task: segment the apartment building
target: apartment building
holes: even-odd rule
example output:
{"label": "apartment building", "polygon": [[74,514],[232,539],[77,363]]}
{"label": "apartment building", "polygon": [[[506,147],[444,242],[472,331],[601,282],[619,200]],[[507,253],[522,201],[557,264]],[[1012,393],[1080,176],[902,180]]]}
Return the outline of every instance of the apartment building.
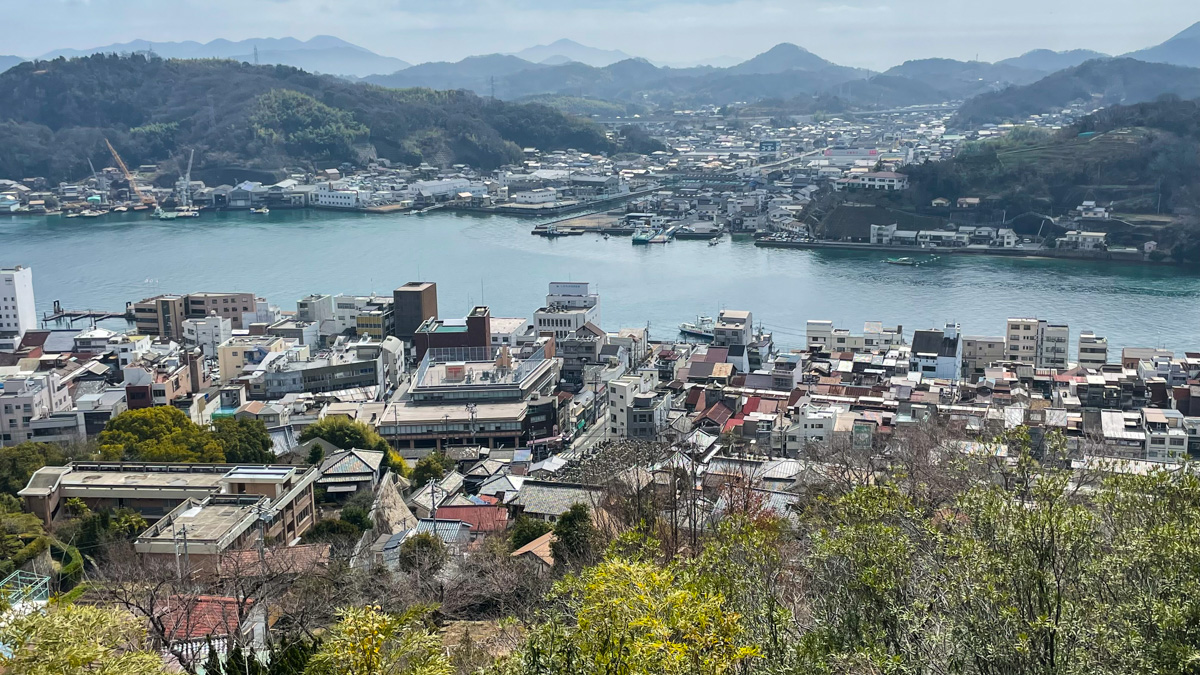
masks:
{"label": "apartment building", "polygon": [[727,310],[720,310],[714,330],[713,345],[718,346],[749,345],[753,340],[753,326],[752,315],[751,311]]}
{"label": "apartment building", "polygon": [[269,353],[282,352],[287,348],[287,341],[283,338],[272,336],[237,336],[231,338],[218,346],[217,353],[219,372],[219,376],[223,382],[227,382],[240,375],[245,365],[261,362]]}
{"label": "apartment building", "polygon": [[534,328],[537,335],[551,334],[557,339],[563,339],[589,323],[600,328],[600,302],[599,295],[592,292],[590,282],[551,282],[545,305],[534,312]]}
{"label": "apartment building", "polygon": [[1108,362],[1108,342],[1106,337],[1096,335],[1091,331],[1082,331],[1078,339],[1078,366],[1085,368],[1098,370]]}
{"label": "apartment building", "polygon": [[974,382],[978,381],[984,374],[985,370],[993,363],[1005,359],[1005,338],[1001,336],[963,336],[962,378]]}
{"label": "apartment building", "polygon": [[183,323],[186,318],[186,297],[181,295],[166,294],[149,298],[133,303],[132,308],[137,332],[142,335],[159,336],[179,341],[184,339]]}
{"label": "apartment building", "polygon": [[252,293],[209,293],[203,292],[186,295],[185,318],[203,318],[214,315],[230,319],[233,330],[240,330],[248,327],[248,323],[244,323],[244,314],[255,314],[257,297]]}
{"label": "apartment building", "polygon": [[31,268],[19,265],[12,268],[0,268],[0,351],[16,351],[20,345],[25,333],[37,327],[37,318]]}
{"label": "apartment building", "polygon": [[225,316],[211,315],[203,318],[192,318],[184,320],[182,340],[185,344],[198,346],[206,358],[215,358],[220,345],[232,338],[233,325],[231,319]]}
{"label": "apartment building", "polygon": [[1006,342],[1006,354],[1008,360],[1031,365],[1037,368],[1048,368],[1067,369],[1068,362],[1069,328],[1064,324],[1054,324],[1035,318],[1010,318],[1007,323]]}

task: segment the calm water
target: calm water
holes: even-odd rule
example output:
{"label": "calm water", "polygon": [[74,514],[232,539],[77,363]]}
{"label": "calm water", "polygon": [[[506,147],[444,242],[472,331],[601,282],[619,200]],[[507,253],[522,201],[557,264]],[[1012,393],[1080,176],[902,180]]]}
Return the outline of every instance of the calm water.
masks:
{"label": "calm water", "polygon": [[650,324],[654,337],[674,336],[677,324],[725,307],[751,310],[784,347],[802,345],[805,319],[824,318],[857,332],[868,319],[904,325],[906,332],[958,320],[967,334],[1002,335],[1007,316],[1036,316],[1070,324],[1073,350],[1077,334],[1086,328],[1107,336],[1113,346],[1165,346],[1179,351],[1200,349],[1200,274],[1172,267],[980,257],[946,257],[925,268],[883,265],[884,255],[851,252],[759,249],[748,241],[725,241],[713,248],[703,241],[679,241],[664,245],[634,247],[628,238],[568,237],[551,240],[529,235],[534,221],[498,216],[466,216],[440,212],[423,216],[343,214],[324,211],[275,211],[267,216],[212,212],[192,221],[163,222],[129,214],[123,220],[0,217],[0,266],[32,265],[39,308],[47,311],[57,298],[67,308],[119,309],[127,302],[162,292],[250,290],[289,310],[308,292],[387,293],[407,280],[437,281],[442,316],[462,316],[472,304],[489,304],[495,316],[529,316],[543,301],[548,281],[585,280],[595,283],[602,297],[602,323],[608,329]]}

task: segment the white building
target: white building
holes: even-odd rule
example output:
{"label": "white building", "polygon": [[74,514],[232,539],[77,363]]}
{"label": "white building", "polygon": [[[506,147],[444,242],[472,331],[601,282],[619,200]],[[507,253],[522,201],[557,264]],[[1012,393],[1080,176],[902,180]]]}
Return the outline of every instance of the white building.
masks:
{"label": "white building", "polygon": [[506,346],[515,346],[527,335],[532,336],[532,323],[529,319],[512,317],[490,317],[490,343],[493,347]]}
{"label": "white building", "polygon": [[217,347],[232,337],[232,323],[228,317],[212,315],[204,318],[187,319],[182,323],[183,333],[183,339],[186,344],[199,346],[206,358],[217,358]]}
{"label": "white building", "polygon": [[1078,339],[1078,366],[1098,370],[1108,362],[1108,343],[1106,337],[1096,335],[1091,331],[1082,331]]}
{"label": "white building", "polygon": [[557,202],[557,191],[553,188],[539,188],[533,190],[515,193],[511,197],[512,201],[519,204],[545,204]]}
{"label": "white building", "polygon": [[1084,250],[1098,250],[1103,249],[1106,243],[1107,234],[1102,232],[1094,232],[1073,230],[1067,232],[1059,242],[1059,247],[1064,248]]}
{"label": "white building", "polygon": [[649,393],[655,385],[655,376],[648,371],[635,374],[625,375],[608,383],[607,387],[608,403],[608,419],[609,433],[616,438],[625,438],[629,436],[629,410],[634,404],[635,398],[639,395]]}
{"label": "white building", "polygon": [[1006,342],[1006,355],[1009,360],[1032,365],[1038,368],[1067,369],[1068,363],[1069,327],[1064,324],[1051,324],[1047,321],[1034,318],[1010,318],[1007,323]]}
{"label": "white building", "polygon": [[319,324],[323,321],[334,318],[334,301],[333,296],[326,294],[312,294],[297,301],[297,321],[311,322]]}
{"label": "white building", "polygon": [[832,337],[834,329],[833,322],[829,320],[808,320],[806,323],[806,345],[808,349],[827,352],[831,349]]}
{"label": "white building", "polygon": [[534,327],[538,334],[550,332],[558,339],[564,338],[588,323],[600,328],[600,302],[599,295],[594,293],[589,282],[551,282],[546,299],[546,305],[534,312]]}
{"label": "white building", "polygon": [[848,411],[848,407],[824,406],[807,403],[795,407],[791,415],[792,422],[785,431],[785,452],[790,456],[795,456],[811,446],[825,447],[832,438],[838,414]]}
{"label": "white building", "polygon": [[372,191],[364,188],[341,186],[335,183],[327,183],[318,187],[316,194],[316,205],[320,207],[335,208],[344,208],[348,209],[361,208],[369,204],[372,197]]}
{"label": "white building", "polygon": [[13,268],[0,268],[0,351],[14,351],[18,348],[25,333],[29,330],[36,328],[37,317],[35,305],[31,268],[19,265]]}
{"label": "white building", "polygon": [[59,374],[52,372],[28,374],[8,378],[0,382],[0,446],[16,445],[35,438],[31,422],[69,407],[70,399],[67,387],[63,386]]}

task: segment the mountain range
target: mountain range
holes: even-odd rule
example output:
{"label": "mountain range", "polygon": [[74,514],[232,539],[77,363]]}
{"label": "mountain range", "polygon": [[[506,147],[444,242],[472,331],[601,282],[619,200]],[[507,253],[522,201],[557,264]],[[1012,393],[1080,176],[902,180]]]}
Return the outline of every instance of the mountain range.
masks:
{"label": "mountain range", "polygon": [[511,55],[529,62],[551,65],[559,65],[570,62],[577,62],[596,67],[603,67],[632,57],[624,52],[617,50],[607,50],[586,46],[568,39],[560,39],[548,45],[539,45],[522,50]]}
{"label": "mountain range", "polygon": [[256,49],[258,63],[288,65],[315,72],[359,77],[382,72],[392,72],[408,67],[409,63],[395,58],[383,56],[366,49],[332,36],[320,35],[303,42],[294,38],[255,38],[239,41],[219,39],[204,43],[192,41],[174,42],[156,42],[141,40],[86,49],[61,49],[42,55],[39,59],[48,60],[60,57],[70,58],[100,53],[153,53],[161,57],[186,59],[217,58],[254,62]]}
{"label": "mountain range", "polygon": [[1159,45],[1126,54],[1125,56],[1144,61],[1195,67],[1200,67],[1200,21]]}

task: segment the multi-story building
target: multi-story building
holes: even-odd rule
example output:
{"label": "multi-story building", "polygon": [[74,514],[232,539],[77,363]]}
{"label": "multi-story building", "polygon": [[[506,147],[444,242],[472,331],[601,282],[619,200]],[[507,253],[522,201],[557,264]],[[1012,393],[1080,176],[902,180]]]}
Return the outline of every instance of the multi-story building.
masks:
{"label": "multi-story building", "polygon": [[[626,375],[609,382],[607,386],[608,404],[608,419],[609,433],[616,438],[627,438],[634,437],[632,424],[637,426],[641,438],[653,438],[665,422],[665,411],[662,400],[655,400],[656,373],[648,370],[633,374]],[[670,403],[668,396],[665,404],[668,410]]]}
{"label": "multi-story building", "polygon": [[182,339],[185,344],[198,346],[206,358],[215,358],[220,345],[232,338],[232,320],[226,316],[214,315],[201,318],[192,318],[184,320]]}
{"label": "multi-story building", "polygon": [[915,330],[910,353],[910,370],[921,373],[926,377],[942,379],[957,379],[961,377],[962,369],[962,341],[958,324],[948,322],[942,330]]}
{"label": "multi-story building", "polygon": [[381,340],[395,333],[394,298],[373,296],[368,299],[363,310],[359,311],[355,318],[355,330],[357,335],[370,337]]}
{"label": "multi-story building", "polygon": [[752,313],[748,311],[732,310],[720,310],[714,330],[713,344],[717,346],[750,345],[753,339]]}
{"label": "multi-story building", "polygon": [[1188,456],[1188,435],[1183,414],[1175,409],[1141,408],[1142,421],[1146,434],[1146,459],[1151,461],[1170,462],[1184,462]]}
{"label": "multi-story building", "polygon": [[240,330],[248,327],[244,322],[244,314],[251,314],[256,312],[256,303],[258,299],[253,293],[193,293],[186,296],[187,300],[185,307],[185,318],[203,318],[213,315],[229,318],[234,330]]}
{"label": "multi-story building", "polygon": [[1096,335],[1091,331],[1082,331],[1078,339],[1078,366],[1085,368],[1098,370],[1108,362],[1108,342],[1106,337]]}
{"label": "multi-story building", "polygon": [[296,349],[267,354],[252,369],[244,367],[241,374],[233,378],[228,382],[245,385],[249,398],[256,400],[275,400],[294,393],[324,393],[380,386],[384,384],[388,370],[378,341],[345,345],[340,344],[311,357],[306,352]]}
{"label": "multi-story building", "polygon": [[832,339],[834,328],[833,322],[829,320],[808,320],[806,323],[806,347],[810,350],[821,352],[827,352],[831,351]]}
{"label": "multi-story building", "polygon": [[984,375],[984,371],[993,363],[1005,359],[1005,338],[1001,336],[963,336],[963,351],[962,378],[974,382]]}
{"label": "multi-story building", "polygon": [[11,377],[0,383],[0,447],[19,444],[34,439],[34,430],[31,423],[36,419],[45,417],[58,410],[66,407],[66,401],[60,401],[56,407],[55,395],[57,375],[53,372]]}
{"label": "multi-story building", "polygon": [[149,298],[133,303],[132,308],[137,333],[144,335],[165,337],[176,341],[184,339],[183,323],[186,317],[186,296],[169,294]]}
{"label": "multi-story building", "polygon": [[297,301],[297,311],[296,320],[320,324],[324,321],[333,319],[335,315],[334,298],[327,294],[312,294]]}
{"label": "multi-story building", "polygon": [[31,268],[23,266],[17,266],[13,268],[0,268],[0,351],[16,351],[20,345],[26,331],[36,328],[37,318]]}
{"label": "multi-story building", "polygon": [[599,295],[592,292],[590,282],[551,282],[545,305],[534,313],[534,328],[538,335],[552,334],[556,339],[562,339],[589,323],[598,328],[600,327],[600,302]]}
{"label": "multi-story building", "polygon": [[491,346],[495,347],[504,346],[514,347],[523,341],[531,341],[534,336],[532,323],[529,319],[514,317],[491,317]]}
{"label": "multi-story building", "polygon": [[239,376],[246,365],[260,363],[269,353],[282,352],[287,348],[287,342],[283,337],[265,336],[236,336],[219,345],[217,352],[218,358],[219,376],[222,382],[228,382]]}
{"label": "multi-story building", "polygon": [[1069,329],[1066,324],[1052,324],[1044,320],[1033,318],[1010,318],[1007,323],[1006,342],[1006,353],[1008,360],[1032,365],[1038,368],[1066,369],[1068,365]]}
{"label": "multi-story building", "polygon": [[438,315],[438,306],[436,284],[429,282],[409,282],[393,291],[394,335],[407,342],[411,342],[416,329],[428,319],[436,319]]}
{"label": "multi-story building", "polygon": [[425,320],[414,332],[411,339],[415,358],[421,359],[429,349],[472,348],[489,348],[491,343],[491,322],[490,309],[485,306],[475,306],[464,319],[441,319],[433,318]]}

